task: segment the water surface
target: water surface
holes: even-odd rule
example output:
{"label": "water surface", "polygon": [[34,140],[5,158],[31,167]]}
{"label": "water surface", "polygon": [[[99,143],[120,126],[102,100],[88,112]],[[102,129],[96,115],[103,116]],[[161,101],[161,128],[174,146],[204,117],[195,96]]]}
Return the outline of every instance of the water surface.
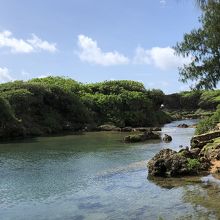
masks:
{"label": "water surface", "polygon": [[[121,141],[126,133],[108,132],[101,132],[87,133],[83,135],[73,135],[58,137],[43,137],[23,141],[0,144],[0,218],[4,220],[13,219],[19,220],[50,219],[76,220],[91,219],[185,219],[220,219],[220,190],[218,181],[212,181],[198,177],[192,178],[147,180],[147,161],[151,158],[160,150],[168,147],[179,151],[179,145],[187,146],[194,132],[194,128],[177,128],[176,126],[184,121],[180,121],[165,125],[161,133],[170,134],[173,138],[172,143],[164,143],[160,141],[150,141],[140,144],[125,144]],[[183,123],[193,124],[196,120],[188,120]]]}

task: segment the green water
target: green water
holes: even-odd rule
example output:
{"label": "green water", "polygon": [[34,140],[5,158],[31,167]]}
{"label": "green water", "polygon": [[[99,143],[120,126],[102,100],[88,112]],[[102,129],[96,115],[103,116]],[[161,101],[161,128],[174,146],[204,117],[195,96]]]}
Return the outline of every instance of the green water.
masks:
{"label": "green water", "polygon": [[[208,177],[204,178],[165,179],[147,180],[146,162],[162,148],[167,147],[174,149],[179,149],[179,145],[189,145],[190,139],[194,132],[193,128],[182,129],[175,126],[180,122],[174,122],[165,126],[161,132],[173,135],[173,142],[165,144],[159,141],[154,141],[138,144],[123,144],[122,140],[124,133],[111,132],[89,133],[82,135],[55,137],[46,137],[11,143],[0,143],[0,220],[14,219],[18,220],[51,219],[73,220],[94,219],[198,219],[220,219],[220,189],[218,181]],[[185,121],[185,123],[193,123],[196,121]]]}

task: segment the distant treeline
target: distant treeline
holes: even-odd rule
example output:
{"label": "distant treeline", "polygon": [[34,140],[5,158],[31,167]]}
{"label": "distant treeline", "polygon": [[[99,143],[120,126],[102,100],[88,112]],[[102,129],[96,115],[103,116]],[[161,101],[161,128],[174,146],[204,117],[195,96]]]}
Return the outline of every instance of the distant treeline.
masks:
{"label": "distant treeline", "polygon": [[164,105],[166,109],[173,110],[194,110],[198,109],[209,110],[215,110],[220,103],[220,90],[197,90],[193,91],[190,91],[178,93],[171,94],[164,97]]}
{"label": "distant treeline", "polygon": [[163,105],[165,94],[160,90],[146,90],[142,83],[127,80],[115,81],[107,81],[99,83],[89,84],[81,84],[69,78],[57,77],[48,77],[46,78],[38,78],[27,81],[17,81],[1,84],[0,85],[0,137],[5,138],[31,136],[59,133],[66,131],[78,131],[87,127],[92,129],[102,124],[111,123],[119,127],[130,126],[134,127],[143,126],[153,126],[165,123],[171,120],[169,116],[159,109],[162,103]]}

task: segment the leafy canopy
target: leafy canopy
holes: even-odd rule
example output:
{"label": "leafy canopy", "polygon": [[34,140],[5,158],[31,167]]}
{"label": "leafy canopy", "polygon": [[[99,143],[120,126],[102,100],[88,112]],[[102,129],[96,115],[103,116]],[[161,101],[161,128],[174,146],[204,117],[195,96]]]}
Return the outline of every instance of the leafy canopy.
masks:
{"label": "leafy canopy", "polygon": [[216,88],[217,84],[220,79],[220,0],[208,1],[204,6],[201,18],[200,19],[201,27],[197,29],[192,30],[189,34],[185,34],[182,42],[178,43],[175,47],[176,53],[185,57],[191,56],[192,58],[190,64],[186,65],[182,68],[180,68],[180,80],[184,82],[191,81],[195,88],[199,89],[203,88],[208,89]]}

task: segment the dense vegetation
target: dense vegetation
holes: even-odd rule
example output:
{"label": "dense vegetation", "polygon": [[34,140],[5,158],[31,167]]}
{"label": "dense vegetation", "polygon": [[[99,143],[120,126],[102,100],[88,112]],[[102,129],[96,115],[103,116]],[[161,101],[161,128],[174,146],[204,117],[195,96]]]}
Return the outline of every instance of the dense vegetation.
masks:
{"label": "dense vegetation", "polygon": [[220,90],[196,90],[194,91],[190,91],[178,93],[171,94],[165,96],[164,103],[165,107],[171,110],[193,110],[195,111],[199,109],[204,110],[215,110],[220,103]]}
{"label": "dense vegetation", "polygon": [[56,77],[46,77],[48,78],[33,79],[26,82],[22,81],[18,81],[0,84],[0,137],[6,138],[13,137],[28,136],[57,133],[65,131],[78,131],[86,127],[94,127],[106,123],[112,123],[119,127],[130,126],[134,127],[141,126],[150,126],[165,123],[171,119],[163,112],[159,110],[165,96],[161,90],[146,90],[142,83],[124,80],[120,81],[108,81],[100,83],[90,84],[82,84],[68,78]]}
{"label": "dense vegetation", "polygon": [[220,123],[220,104],[217,108],[216,112],[210,117],[204,118],[206,119],[201,120],[197,126],[196,130],[196,134],[202,134],[215,129],[218,123]]}

